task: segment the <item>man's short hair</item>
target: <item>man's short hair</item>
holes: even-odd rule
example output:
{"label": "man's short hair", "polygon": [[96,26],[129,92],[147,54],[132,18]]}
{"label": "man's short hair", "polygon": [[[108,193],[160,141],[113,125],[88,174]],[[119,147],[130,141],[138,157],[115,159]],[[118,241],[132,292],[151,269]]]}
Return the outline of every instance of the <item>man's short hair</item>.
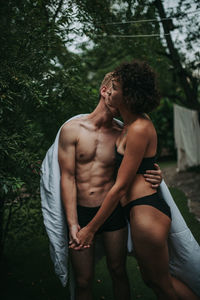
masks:
{"label": "man's short hair", "polygon": [[110,82],[111,81],[113,76],[113,72],[110,72],[106,74],[100,86],[100,91],[102,87],[105,86],[107,87]]}

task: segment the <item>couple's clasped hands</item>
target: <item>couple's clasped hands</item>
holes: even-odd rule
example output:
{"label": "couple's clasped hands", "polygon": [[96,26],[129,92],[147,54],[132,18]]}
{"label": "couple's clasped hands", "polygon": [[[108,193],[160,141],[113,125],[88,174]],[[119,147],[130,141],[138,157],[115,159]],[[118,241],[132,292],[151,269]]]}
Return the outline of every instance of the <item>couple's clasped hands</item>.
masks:
{"label": "couple's clasped hands", "polygon": [[91,246],[93,238],[94,238],[94,233],[91,232],[87,226],[86,226],[81,229],[79,225],[73,225],[70,229],[70,235],[69,248],[76,250],[80,250],[88,248]]}

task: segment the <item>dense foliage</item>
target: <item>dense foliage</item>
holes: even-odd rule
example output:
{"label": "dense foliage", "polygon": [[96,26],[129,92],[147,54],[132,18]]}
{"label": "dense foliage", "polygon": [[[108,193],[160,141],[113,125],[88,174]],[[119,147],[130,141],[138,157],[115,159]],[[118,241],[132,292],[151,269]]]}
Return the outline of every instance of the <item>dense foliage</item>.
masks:
{"label": "dense foliage", "polygon": [[[45,152],[52,142],[59,127],[66,119],[75,114],[90,110],[93,99],[93,95],[89,89],[82,74],[82,65],[78,56],[68,52],[65,42],[68,33],[67,24],[71,21],[72,13],[61,8],[62,1],[26,1],[4,1],[1,5],[1,41],[0,100],[0,137],[1,141],[0,152],[0,163],[1,167],[0,176],[1,187],[0,191],[1,197],[0,216],[1,224],[1,248],[3,247],[13,212],[28,203],[29,199],[37,198],[39,191],[39,168]],[[10,212],[4,215],[5,206]]]}

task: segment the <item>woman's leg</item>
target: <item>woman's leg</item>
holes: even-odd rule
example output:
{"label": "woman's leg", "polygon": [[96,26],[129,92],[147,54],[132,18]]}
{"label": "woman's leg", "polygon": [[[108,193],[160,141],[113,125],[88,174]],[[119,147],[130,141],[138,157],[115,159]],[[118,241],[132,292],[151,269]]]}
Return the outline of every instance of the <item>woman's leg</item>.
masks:
{"label": "woman's leg", "polygon": [[151,286],[159,299],[169,299],[192,300],[197,300],[199,299],[184,283],[170,275],[169,270],[169,261],[167,241],[169,230],[170,229],[171,221],[167,216],[155,208],[147,205],[140,205],[132,207],[130,215],[132,237],[133,239],[138,261],[141,271],[142,276],[147,285]]}
{"label": "woman's leg", "polygon": [[167,240],[169,229],[171,224],[171,220],[164,214],[155,208],[151,206],[145,205],[138,205],[131,208],[130,218],[132,237],[134,242],[134,246],[136,253],[139,265],[141,269],[141,273],[145,282],[153,289],[159,299],[166,300],[177,300],[178,298],[174,289],[169,271],[169,260],[168,253]]}

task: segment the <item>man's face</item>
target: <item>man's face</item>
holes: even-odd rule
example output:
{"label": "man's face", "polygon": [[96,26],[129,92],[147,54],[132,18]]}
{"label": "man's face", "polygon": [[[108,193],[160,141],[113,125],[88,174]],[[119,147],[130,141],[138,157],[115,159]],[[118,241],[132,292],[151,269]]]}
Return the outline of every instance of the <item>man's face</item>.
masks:
{"label": "man's face", "polygon": [[115,117],[119,116],[119,112],[117,108],[112,105],[111,104],[111,98],[110,100],[111,96],[112,86],[112,81],[110,81],[107,85],[106,89],[105,100],[105,104],[106,106],[109,110],[113,116],[114,117]]}
{"label": "man's face", "polygon": [[108,107],[118,109],[119,107],[122,103],[123,99],[123,95],[121,83],[118,81],[113,79],[107,91],[108,96],[106,97],[105,102]]}

